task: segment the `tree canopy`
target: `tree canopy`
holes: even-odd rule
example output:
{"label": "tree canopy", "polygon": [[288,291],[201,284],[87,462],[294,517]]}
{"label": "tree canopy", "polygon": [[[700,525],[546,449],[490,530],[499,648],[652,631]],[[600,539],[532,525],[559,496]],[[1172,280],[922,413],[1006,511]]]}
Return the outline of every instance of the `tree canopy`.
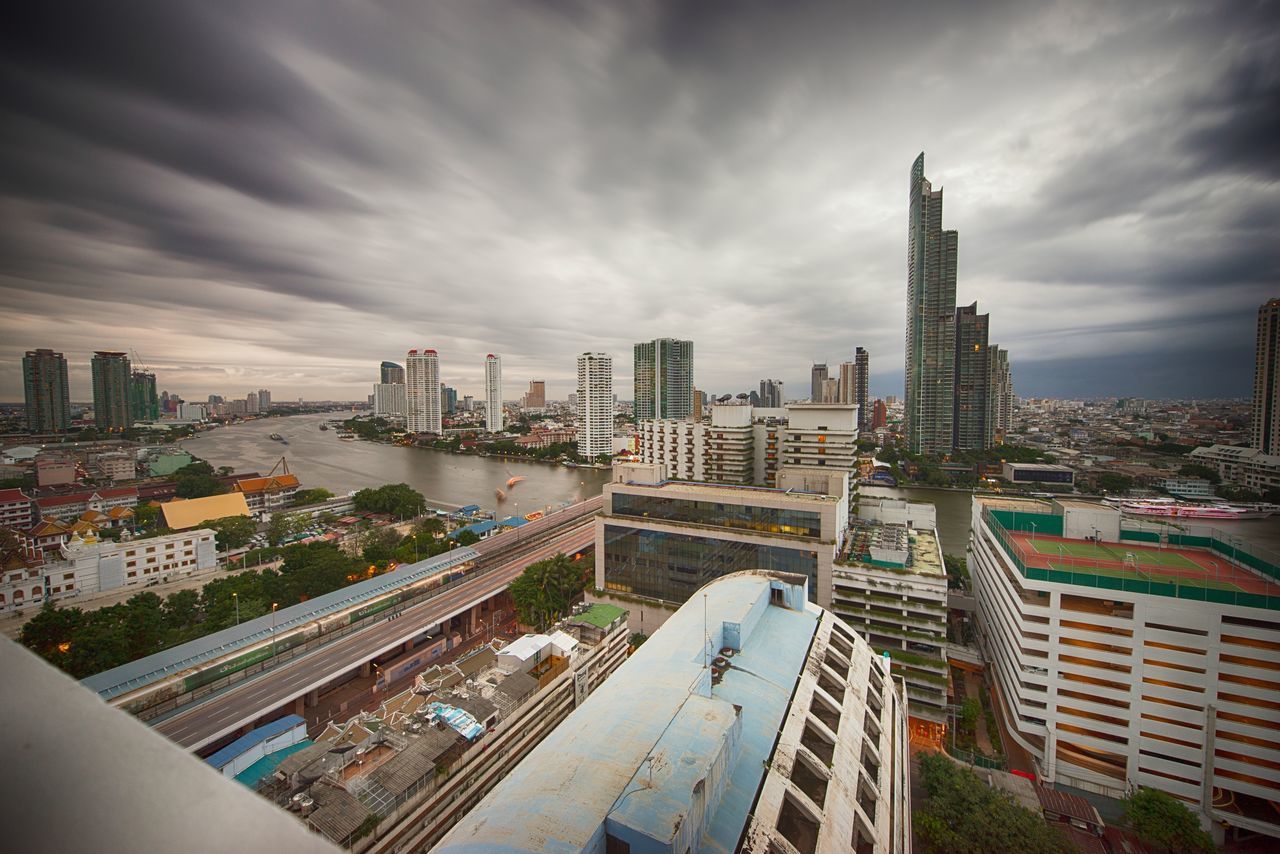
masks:
{"label": "tree canopy", "polygon": [[1215,850],[1212,838],[1200,825],[1195,815],[1184,804],[1163,791],[1147,788],[1141,788],[1124,799],[1125,818],[1132,826],[1143,843],[1160,852],[1205,852],[1209,854]]}
{"label": "tree canopy", "polygon": [[218,548],[225,550],[243,547],[248,544],[256,532],[256,524],[251,518],[244,516],[228,516],[203,523],[203,527],[215,530]]}
{"label": "tree canopy", "polygon": [[364,561],[344,554],[331,543],[289,546],[284,550],[285,560],[279,571],[267,569],[217,577],[198,590],[172,592],[165,600],[150,592],[139,593],[123,603],[86,612],[79,608],[57,608],[50,601],[22,628],[21,642],[77,680],[234,625],[237,619],[249,620],[269,613],[273,602],[283,607],[324,594],[369,577]]}
{"label": "tree canopy", "polygon": [[399,517],[411,517],[420,514],[425,505],[425,499],[420,493],[403,483],[385,485],[374,489],[361,489],[353,497],[354,505],[359,511],[384,513]]}
{"label": "tree canopy", "polygon": [[561,553],[553,557],[529,565],[523,573],[513,581],[509,589],[517,611],[517,616],[522,624],[542,627],[550,624],[567,612],[572,602],[586,587],[584,567]]}
{"label": "tree canopy", "polygon": [[1018,805],[1007,794],[987,786],[970,770],[939,754],[923,753],[920,757],[922,786],[926,794],[923,804],[915,809],[913,827],[926,852],[957,852],[963,854],[993,851],[1016,851],[1020,854],[1067,854],[1073,849],[1061,832],[1045,823],[1042,816]]}
{"label": "tree canopy", "polygon": [[176,484],[176,495],[180,498],[196,498],[225,493],[229,491],[228,487],[216,477],[213,467],[205,461],[196,460],[173,472],[173,478]]}

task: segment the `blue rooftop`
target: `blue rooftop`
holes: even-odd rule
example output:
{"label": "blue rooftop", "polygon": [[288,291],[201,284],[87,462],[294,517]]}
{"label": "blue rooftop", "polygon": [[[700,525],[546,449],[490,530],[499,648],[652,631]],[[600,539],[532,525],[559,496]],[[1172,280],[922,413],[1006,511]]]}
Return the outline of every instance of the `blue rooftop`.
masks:
{"label": "blue rooftop", "polygon": [[226,765],[258,743],[288,731],[299,724],[305,726],[305,720],[297,715],[290,715],[257,728],[256,728],[227,745],[209,757],[205,761],[216,769],[221,769]]}
{"label": "blue rooftop", "polygon": [[304,739],[302,741],[266,755],[235,776],[236,781],[254,790],[262,779],[271,775],[283,760],[294,753],[312,744],[312,740]]}
{"label": "blue rooftop", "polygon": [[[436,851],[452,853],[603,850],[606,832],[638,849],[736,851],[821,614],[806,602],[805,584],[791,584],[763,572],[744,572],[714,580],[677,611],[630,659],[563,722],[442,840]],[[738,649],[720,683],[713,686],[706,662],[723,647]],[[785,607],[770,605],[774,590],[781,594]],[[703,647],[704,627],[711,642]]]}

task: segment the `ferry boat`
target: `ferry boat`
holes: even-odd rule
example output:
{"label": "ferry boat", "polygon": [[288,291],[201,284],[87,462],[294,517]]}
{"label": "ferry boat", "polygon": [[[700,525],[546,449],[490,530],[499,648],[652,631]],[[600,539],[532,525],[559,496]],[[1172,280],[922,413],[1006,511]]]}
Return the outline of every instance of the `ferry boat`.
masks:
{"label": "ferry boat", "polygon": [[269,435],[269,438],[275,441],[285,442],[284,439],[280,433],[276,432]]}
{"label": "ferry boat", "polygon": [[1104,503],[1117,507],[1126,515],[1141,516],[1229,520],[1259,518],[1264,518],[1271,513],[1247,507],[1220,503],[1210,504],[1196,504],[1181,502],[1165,498],[1152,499],[1104,499]]}
{"label": "ferry boat", "polygon": [[344,441],[354,441],[356,437],[354,432],[346,431],[339,431],[337,434],[338,438]]}
{"label": "ferry boat", "polygon": [[323,423],[322,422],[319,426],[319,430],[322,431],[327,431],[329,428],[327,424]]}

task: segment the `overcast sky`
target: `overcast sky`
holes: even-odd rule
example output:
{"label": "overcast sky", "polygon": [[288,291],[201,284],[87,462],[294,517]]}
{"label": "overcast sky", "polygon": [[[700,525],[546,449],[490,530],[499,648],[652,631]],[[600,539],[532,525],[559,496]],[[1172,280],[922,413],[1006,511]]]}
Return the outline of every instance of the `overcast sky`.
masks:
{"label": "overcast sky", "polygon": [[1039,3],[575,2],[157,2],[21,4],[0,29],[0,207],[0,399],[21,400],[21,352],[43,346],[67,352],[74,399],[89,398],[88,359],[94,349],[134,350],[166,389],[193,399],[270,387],[278,399],[366,396],[382,359],[401,361],[408,347],[437,348],[445,382],[479,396],[486,352],[502,354],[507,399],[543,377],[553,398],[570,392],[578,352],[612,353],[618,396],[631,397],[631,344],[662,335],[695,340],[697,386],[717,394],[752,389],[763,376],[784,379],[789,397],[806,397],[810,361],[850,361],[855,345],[870,350],[873,395],[901,394],[909,166],[922,149],[930,181],[945,188],[944,226],[959,230],[959,301],[991,313],[991,339],[1010,350],[1019,395],[1247,396],[1257,307],[1280,287],[1280,10],[1275,3]]}

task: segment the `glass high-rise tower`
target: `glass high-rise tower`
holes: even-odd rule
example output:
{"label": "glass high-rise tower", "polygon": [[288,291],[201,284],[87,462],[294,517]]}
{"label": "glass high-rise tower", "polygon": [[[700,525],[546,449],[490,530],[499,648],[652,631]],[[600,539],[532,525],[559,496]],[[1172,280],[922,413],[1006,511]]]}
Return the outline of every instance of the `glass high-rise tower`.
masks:
{"label": "glass high-rise tower", "polygon": [[155,374],[147,371],[133,371],[131,375],[131,407],[134,421],[158,421],[160,416],[160,410],[159,399],[157,395]]}
{"label": "glass high-rise tower", "polygon": [[1252,404],[1252,424],[1253,446],[1265,454],[1275,455],[1280,454],[1280,299],[1272,299],[1259,308],[1256,342],[1255,374]]}
{"label": "glass high-rise tower", "polygon": [[988,423],[991,382],[989,343],[989,315],[977,313],[977,302],[970,305],[957,308],[955,313],[956,337],[953,419],[953,447],[957,450],[983,450],[991,444],[992,431]]}
{"label": "glass high-rise tower", "polygon": [[26,352],[23,358],[23,375],[28,430],[33,433],[49,433],[64,432],[69,429],[70,421],[69,393],[67,363],[62,353],[45,348]]}
{"label": "glass high-rise tower", "polygon": [[911,172],[909,203],[905,381],[905,422],[909,447],[912,453],[938,454],[949,452],[953,443],[956,282],[958,236],[956,231],[942,230],[942,189],[935,191],[924,175],[924,152],[914,162]]}
{"label": "glass high-rise tower", "polygon": [[634,410],[636,420],[661,419],[683,419],[692,417],[695,409],[693,394],[693,341],[662,338],[634,345]]}
{"label": "glass high-rise tower", "polygon": [[132,406],[132,376],[130,359],[125,352],[96,351],[91,362],[95,420],[97,428],[107,430],[121,430],[132,427],[134,421]]}

